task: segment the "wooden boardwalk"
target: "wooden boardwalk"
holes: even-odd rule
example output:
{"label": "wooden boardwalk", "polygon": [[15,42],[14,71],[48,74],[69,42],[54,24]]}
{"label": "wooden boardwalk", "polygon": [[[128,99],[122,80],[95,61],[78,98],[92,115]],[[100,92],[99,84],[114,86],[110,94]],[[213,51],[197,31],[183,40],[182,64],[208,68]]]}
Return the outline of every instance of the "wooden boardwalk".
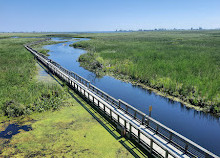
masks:
{"label": "wooden boardwalk", "polygon": [[87,80],[75,73],[69,71],[65,69],[57,63],[49,59],[42,54],[34,50],[29,46],[39,43],[46,40],[41,40],[24,46],[28,50],[41,62],[53,73],[68,83],[71,88],[77,91],[86,98],[92,103],[102,112],[108,117],[116,124],[118,129],[121,130],[122,134],[127,136],[129,138],[134,140],[138,143],[145,149],[149,152],[156,157],[175,158],[179,157],[183,158],[194,157],[209,158],[207,157],[215,158],[219,157],[208,151],[195,143],[172,130],[140,111],[123,101],[115,99],[93,85]]}

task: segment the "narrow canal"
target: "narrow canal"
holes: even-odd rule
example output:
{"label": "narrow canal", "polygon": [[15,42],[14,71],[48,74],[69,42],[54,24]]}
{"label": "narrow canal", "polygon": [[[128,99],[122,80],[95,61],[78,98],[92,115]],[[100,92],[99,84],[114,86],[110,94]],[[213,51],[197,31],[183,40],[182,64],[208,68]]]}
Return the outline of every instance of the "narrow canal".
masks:
{"label": "narrow canal", "polygon": [[[152,113],[152,117],[168,127],[188,138],[193,141],[212,152],[220,156],[220,119],[204,113],[203,112],[199,112],[193,109],[190,109],[178,102],[172,101],[166,98],[159,96],[152,92],[144,89],[138,86],[135,86],[130,83],[123,82],[114,78],[109,76],[105,76],[101,78],[97,78],[95,74],[87,70],[80,66],[79,61],[77,63],[78,57],[82,54],[87,52],[84,50],[71,47],[69,45],[76,42],[89,39],[83,39],[75,40],[71,39],[68,42],[45,46],[46,49],[50,50],[49,54],[49,58],[55,61],[64,67],[76,73],[90,81],[93,84],[99,88],[117,99],[121,99],[125,101],[136,108],[147,114],[150,104],[153,108]],[[68,39],[52,38],[52,40],[57,41],[66,40]]]}

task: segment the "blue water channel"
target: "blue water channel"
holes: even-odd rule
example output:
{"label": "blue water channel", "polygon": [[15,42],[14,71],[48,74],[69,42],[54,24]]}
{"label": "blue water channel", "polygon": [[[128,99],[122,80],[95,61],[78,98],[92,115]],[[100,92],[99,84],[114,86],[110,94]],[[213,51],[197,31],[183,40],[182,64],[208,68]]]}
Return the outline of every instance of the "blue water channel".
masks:
{"label": "blue water channel", "polygon": [[[96,77],[94,73],[87,70],[80,66],[79,62],[77,62],[80,55],[87,52],[84,50],[75,48],[68,46],[71,44],[79,41],[88,40],[84,38],[79,39],[81,40],[73,41],[73,39],[68,39],[68,42],[45,46],[46,49],[50,50],[49,54],[49,58],[55,61],[61,65],[65,68],[72,71],[89,80],[93,84],[102,90],[106,92],[117,99],[121,99],[143,112],[148,114],[148,109],[151,104],[153,108],[152,113],[152,117],[163,124],[193,141],[198,144],[212,152],[220,156],[220,119],[208,114],[191,109],[185,106],[178,102],[172,101],[166,98],[160,96],[148,90],[144,89],[139,86],[135,86],[130,83],[124,82],[109,76],[105,76],[101,78]],[[67,39],[56,38],[52,38],[52,40],[57,41],[66,41]]]}

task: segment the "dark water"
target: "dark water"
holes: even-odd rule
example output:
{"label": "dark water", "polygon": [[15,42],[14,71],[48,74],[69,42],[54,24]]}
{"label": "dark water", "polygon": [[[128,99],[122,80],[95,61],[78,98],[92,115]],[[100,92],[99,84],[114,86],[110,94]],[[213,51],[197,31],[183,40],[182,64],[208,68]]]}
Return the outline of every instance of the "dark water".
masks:
{"label": "dark water", "polygon": [[[152,105],[153,107],[152,113],[152,117],[168,127],[174,130],[193,141],[212,152],[220,156],[220,119],[204,113],[202,112],[198,112],[195,110],[187,108],[179,102],[175,102],[163,97],[157,95],[138,86],[133,86],[132,84],[121,81],[113,78],[114,77],[105,76],[101,78],[97,78],[95,74],[79,66],[77,60],[80,55],[85,52],[84,50],[71,47],[68,45],[78,41],[70,41],[65,43],[66,45],[61,44],[63,43],[58,44],[45,46],[45,48],[50,50],[49,54],[51,54],[49,58],[57,62],[64,67],[68,69],[77,73],[83,77],[89,80],[93,84],[117,99],[121,99],[145,113],[149,114],[148,113],[149,106]],[[59,38],[53,38],[53,40],[59,40]],[[87,39],[80,39],[83,40],[89,40]]]}
{"label": "dark water", "polygon": [[21,132],[18,130],[22,130],[21,129],[25,131],[29,131],[32,130],[31,126],[25,125],[21,126],[16,124],[11,124],[4,130],[6,131],[1,131],[0,134],[0,138],[4,138],[8,139],[12,138],[12,136],[17,134]]}

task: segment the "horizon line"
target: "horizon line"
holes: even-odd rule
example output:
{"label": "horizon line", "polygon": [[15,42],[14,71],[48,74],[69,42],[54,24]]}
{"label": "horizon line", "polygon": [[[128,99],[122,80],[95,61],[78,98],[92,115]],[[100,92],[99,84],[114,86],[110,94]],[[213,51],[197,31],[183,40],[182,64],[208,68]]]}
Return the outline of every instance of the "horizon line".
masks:
{"label": "horizon line", "polygon": [[200,28],[195,28],[191,27],[193,28],[184,29],[180,28],[181,29],[175,28],[171,29],[163,28],[147,29],[140,29],[136,30],[128,29],[130,30],[122,29],[117,29],[113,31],[114,30],[100,31],[0,31],[0,33],[82,33],[86,32],[86,33],[88,32],[93,33],[98,32],[96,33],[101,32],[99,33],[104,32],[133,32],[150,31],[179,31],[183,30],[190,31],[194,31],[211,30],[220,30],[220,28],[206,28],[198,27]]}

